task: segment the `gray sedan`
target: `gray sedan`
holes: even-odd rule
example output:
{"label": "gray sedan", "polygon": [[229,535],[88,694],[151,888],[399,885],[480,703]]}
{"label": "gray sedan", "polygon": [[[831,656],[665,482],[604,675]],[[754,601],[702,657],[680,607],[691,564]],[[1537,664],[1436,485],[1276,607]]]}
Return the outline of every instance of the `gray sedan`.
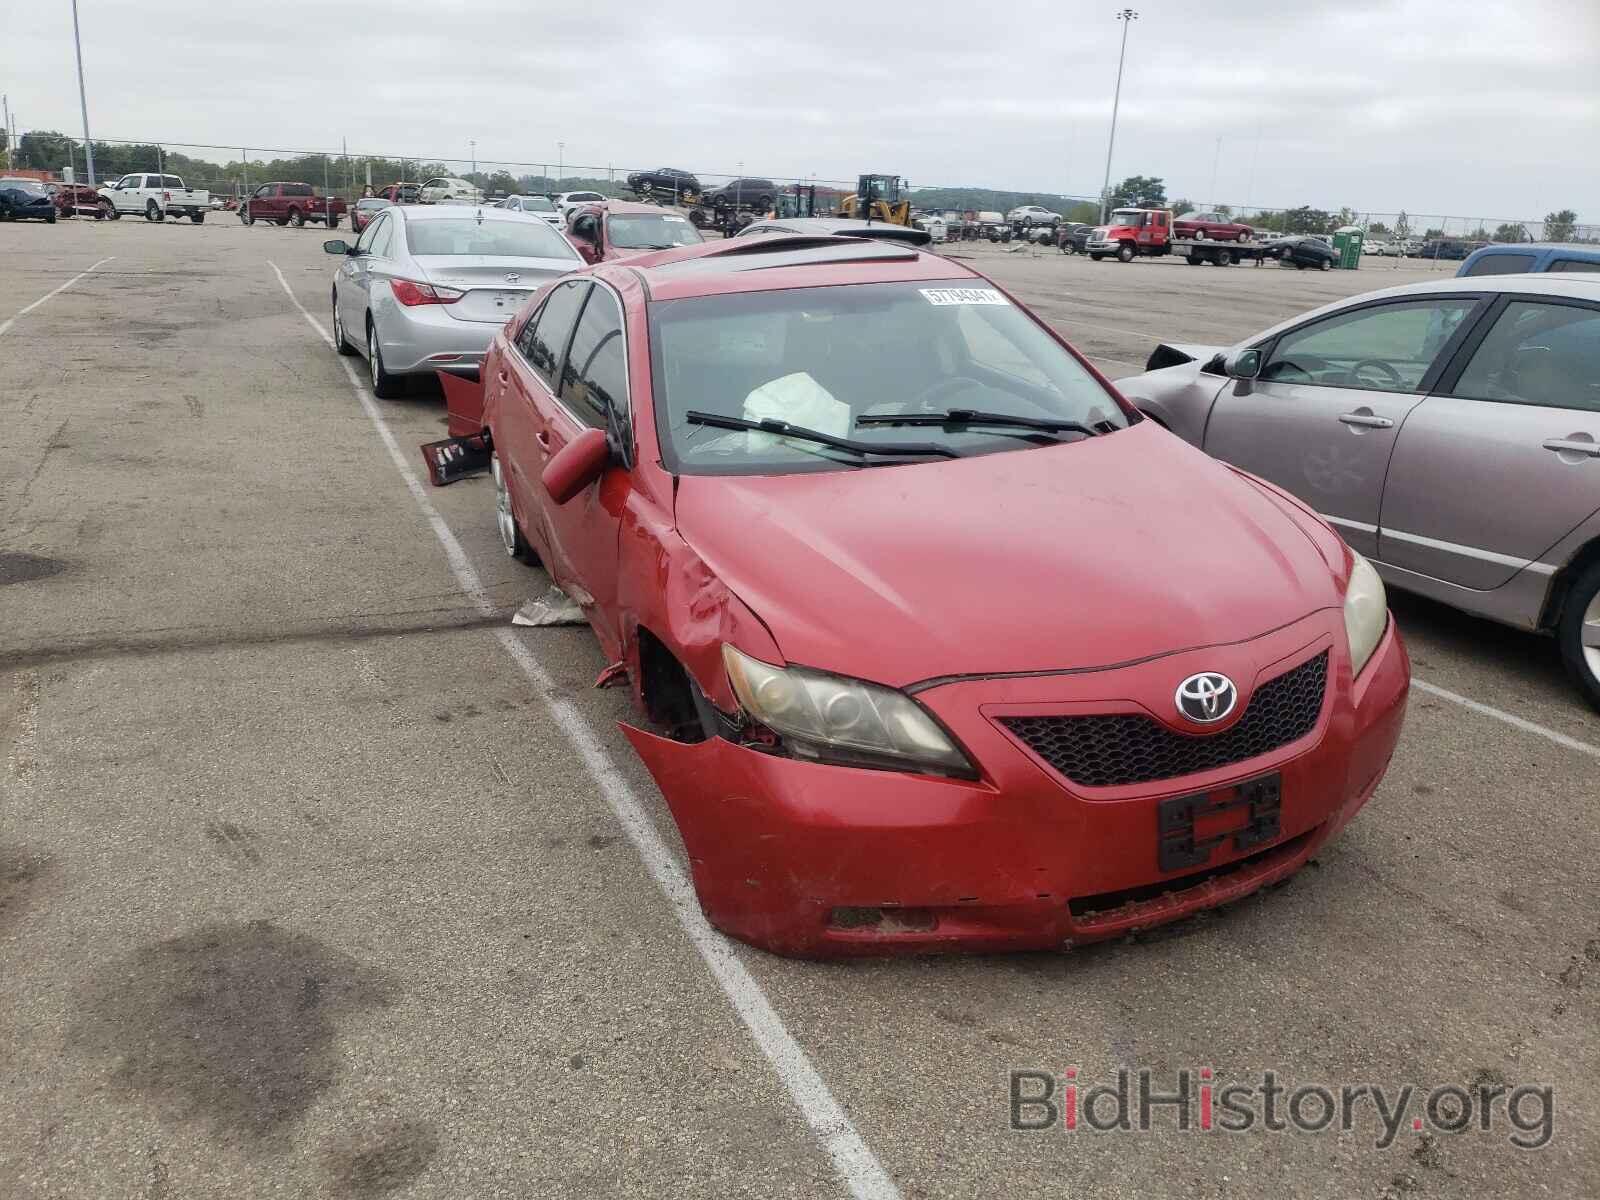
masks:
{"label": "gray sedan", "polygon": [[567,239],[538,216],[473,205],[387,207],[374,217],[353,247],[339,239],[323,243],[326,252],[344,257],[333,283],[332,300],[335,342],[340,354],[367,356],[375,395],[387,399],[403,394],[407,375],[428,375],[437,370],[475,373],[494,334],[543,283],[584,265]]}
{"label": "gray sedan", "polygon": [[1452,279],[1393,288],[1337,302],[1274,327],[1230,348],[1163,344],[1152,355],[1145,374],[1119,381],[1118,387],[1145,413],[1206,452],[1280,485],[1323,514],[1387,582],[1498,622],[1554,635],[1569,672],[1591,702],[1600,708],[1600,280],[1520,275]]}

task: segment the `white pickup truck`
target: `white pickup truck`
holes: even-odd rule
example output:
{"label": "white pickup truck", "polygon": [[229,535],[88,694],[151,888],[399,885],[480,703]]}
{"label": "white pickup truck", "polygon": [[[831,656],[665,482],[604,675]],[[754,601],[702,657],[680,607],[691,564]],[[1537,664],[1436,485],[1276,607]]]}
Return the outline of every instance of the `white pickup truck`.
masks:
{"label": "white pickup truck", "polygon": [[195,224],[203,223],[206,213],[212,205],[208,191],[187,187],[178,175],[134,173],[125,175],[116,182],[97,190],[109,217],[116,219],[125,214],[138,214],[153,222],[186,215]]}

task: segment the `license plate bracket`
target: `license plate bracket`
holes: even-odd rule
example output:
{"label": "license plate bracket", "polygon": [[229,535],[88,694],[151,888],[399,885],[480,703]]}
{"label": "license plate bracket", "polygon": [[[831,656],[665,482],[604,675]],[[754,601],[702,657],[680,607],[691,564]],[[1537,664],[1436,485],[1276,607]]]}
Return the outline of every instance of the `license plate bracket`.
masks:
{"label": "license plate bracket", "polygon": [[[1222,790],[1171,798],[1160,802],[1157,808],[1159,870],[1164,873],[1195,869],[1208,864],[1219,845],[1231,839],[1234,851],[1244,852],[1274,840],[1281,834],[1281,774],[1274,772]],[[1196,827],[1203,820],[1212,827],[1217,819],[1234,812],[1242,813],[1241,826],[1203,836]]]}

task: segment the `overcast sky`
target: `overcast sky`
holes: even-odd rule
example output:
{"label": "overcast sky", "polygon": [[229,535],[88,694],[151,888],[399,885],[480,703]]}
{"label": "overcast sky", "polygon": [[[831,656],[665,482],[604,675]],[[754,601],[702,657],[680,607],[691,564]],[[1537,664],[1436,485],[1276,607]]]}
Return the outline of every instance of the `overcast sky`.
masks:
{"label": "overcast sky", "polygon": [[[80,0],[91,129],[97,137],[315,149],[466,159],[476,138],[479,161],[556,162],[604,167],[679,166],[700,172],[852,179],[866,170],[902,174],[914,184],[975,185],[1094,194],[1102,182],[1120,29],[1114,4],[1034,0],[992,5],[940,0],[915,4],[664,4],[654,0],[358,0],[253,4],[215,0]],[[1175,197],[1224,202],[1526,219],[1568,206],[1600,222],[1600,0],[1151,0],[1130,29],[1113,175],[1159,174]],[[19,115],[18,126],[81,133],[68,1],[0,0],[0,86]]]}

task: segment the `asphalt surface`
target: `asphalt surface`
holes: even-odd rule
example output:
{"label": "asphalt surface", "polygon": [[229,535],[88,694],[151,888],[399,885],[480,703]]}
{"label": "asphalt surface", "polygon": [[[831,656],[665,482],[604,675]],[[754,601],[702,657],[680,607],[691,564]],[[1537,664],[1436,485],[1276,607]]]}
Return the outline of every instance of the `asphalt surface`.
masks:
{"label": "asphalt surface", "polygon": [[[859,1139],[901,1196],[1574,1196],[1599,1194],[1600,862],[1600,721],[1568,689],[1548,642],[1393,595],[1419,680],[1535,725],[1530,730],[1419,688],[1393,768],[1370,806],[1317,863],[1269,894],[1128,942],[1057,954],[823,964],[786,961],[696,933],[623,820],[632,801],[681,860],[669,813],[615,724],[630,717],[624,691],[591,688],[603,662],[587,629],[505,630],[511,610],[546,583],[500,552],[486,479],[425,492],[463,556],[453,566],[342,366],[278,281],[324,325],[331,271],[321,234],[212,219],[202,226],[131,221],[0,227],[0,1197],[595,1196],[833,1197],[851,1194],[836,1168],[841,1131]],[[1017,290],[1114,376],[1137,371],[1157,338],[1226,343],[1325,300],[1431,272],[1379,263],[1354,274],[1101,262],[983,246],[953,248]],[[1147,1067],[1163,1091],[1209,1067],[1218,1086],[1275,1072],[1282,1084],[1417,1086],[1407,1120],[1386,1149],[1370,1106],[1350,1133],[1185,1132],[1161,1109],[1150,1132],[1011,1131],[1008,1071],[1071,1069],[1086,1088]],[[1455,1135],[1409,1126],[1430,1087],[1549,1084],[1554,1135],[1542,1150],[1517,1149],[1505,1116]],[[417,444],[444,435],[439,400],[372,403],[415,471]],[[745,1023],[756,996],[800,1055],[771,1059]],[[816,1129],[814,1099],[798,1060],[840,1107],[845,1125]]]}

